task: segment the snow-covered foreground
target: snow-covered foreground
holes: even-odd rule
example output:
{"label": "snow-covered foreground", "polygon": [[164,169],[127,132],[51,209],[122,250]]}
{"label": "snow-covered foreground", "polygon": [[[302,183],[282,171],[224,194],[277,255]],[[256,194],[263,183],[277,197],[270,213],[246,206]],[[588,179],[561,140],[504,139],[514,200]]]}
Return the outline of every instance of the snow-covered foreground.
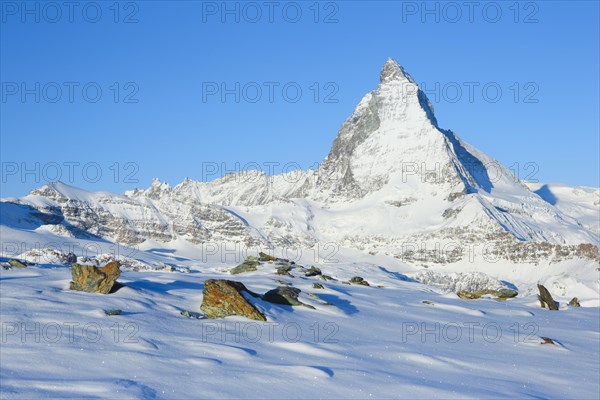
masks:
{"label": "snow-covered foreground", "polygon": [[[356,264],[351,266],[340,264],[322,266],[323,272],[338,280],[325,282],[298,274],[293,278],[274,275],[274,266],[264,265],[257,272],[233,276],[226,273],[223,265],[201,267],[188,274],[175,272],[123,272],[119,281],[127,285],[111,295],[81,293],[67,290],[71,275],[69,267],[47,265],[0,271],[2,340],[0,380],[2,398],[256,398],[597,398],[600,394],[600,309],[596,307],[571,308],[562,303],[560,312],[541,309],[534,295],[502,301],[490,299],[462,300],[452,293],[444,294],[383,267]],[[183,310],[200,311],[203,283],[208,278],[240,279],[250,290],[262,293],[277,286],[279,278],[303,290],[300,299],[316,309],[275,305],[257,299],[256,304],[266,315],[269,322],[257,322],[238,317],[215,320],[187,318],[179,314]],[[370,282],[370,287],[340,283],[358,274]],[[122,309],[122,316],[106,316],[106,309]],[[552,339],[556,344],[540,344],[542,336]],[[313,282],[322,283],[326,289],[312,289]]]}

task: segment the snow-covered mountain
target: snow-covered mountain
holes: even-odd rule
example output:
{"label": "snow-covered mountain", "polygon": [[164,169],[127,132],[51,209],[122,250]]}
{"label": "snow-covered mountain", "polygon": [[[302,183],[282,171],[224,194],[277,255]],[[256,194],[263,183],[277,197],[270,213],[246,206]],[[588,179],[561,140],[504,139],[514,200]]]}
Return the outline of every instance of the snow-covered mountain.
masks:
{"label": "snow-covered mountain", "polygon": [[588,187],[572,187],[564,185],[532,183],[526,183],[528,187],[546,201],[554,206],[564,213],[576,219],[587,229],[600,235],[600,189]]}
{"label": "snow-covered mountain", "polygon": [[[334,243],[340,247],[399,258],[410,263],[423,264],[457,262],[467,257],[465,251],[437,251],[439,247],[452,245],[461,249],[474,246],[487,253],[517,262],[536,262],[542,259],[559,260],[576,257],[597,259],[599,238],[598,220],[600,214],[597,190],[533,187],[518,181],[509,170],[495,160],[464,142],[453,132],[439,127],[428,99],[408,73],[390,58],[383,66],[378,87],[363,97],[352,114],[342,125],[328,155],[317,169],[270,176],[257,172],[255,179],[248,179],[247,173],[231,174],[210,182],[201,182],[188,179],[174,187],[156,180],[145,190],[136,189],[121,195],[103,192],[91,193],[59,182],[46,185],[19,199],[3,199],[1,224],[30,229],[50,230],[56,234],[77,237],[97,237],[126,245],[140,244],[146,241],[166,243],[184,240],[196,245],[209,242],[236,243],[252,246],[313,248],[323,243]],[[568,192],[568,201],[555,201]]]}
{"label": "snow-covered mountain", "polygon": [[[90,192],[57,182],[35,189],[25,197],[0,200],[0,317],[2,328],[0,367],[0,398],[196,398],[244,398],[250,393],[262,398],[523,398],[598,398],[600,297],[599,253],[600,190],[519,182],[504,166],[461,140],[454,132],[439,128],[430,103],[407,72],[391,59],[383,66],[379,86],[365,96],[341,128],[326,159],[316,169],[273,176],[249,172],[231,174],[207,183],[187,179],[174,187],[155,179],[149,188],[124,193]],[[250,301],[267,318],[265,322],[248,320],[239,315],[216,319],[204,318],[205,284],[210,279],[234,280],[261,296]],[[121,263],[120,288],[108,295],[70,290],[74,262],[100,266],[116,259]],[[240,274],[231,274],[236,265],[261,250],[278,257]],[[265,294],[282,288],[294,292],[305,307],[271,303]],[[487,295],[475,300],[457,292],[508,290],[519,296],[501,300]],[[540,308],[537,284],[544,285],[558,304],[559,312]]]}

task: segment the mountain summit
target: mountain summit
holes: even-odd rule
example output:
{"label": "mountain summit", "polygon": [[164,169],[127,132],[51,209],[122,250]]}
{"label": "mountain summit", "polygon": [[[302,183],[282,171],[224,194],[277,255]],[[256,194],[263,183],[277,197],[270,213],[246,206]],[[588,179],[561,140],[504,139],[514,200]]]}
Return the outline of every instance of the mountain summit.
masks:
{"label": "mountain summit", "polygon": [[414,79],[404,70],[405,69],[392,58],[388,58],[382,68],[380,75],[380,82],[383,83],[390,81],[398,81],[402,80],[410,82],[415,83]]}
{"label": "mountain summit", "polygon": [[459,262],[467,256],[463,253],[442,256],[431,253],[432,246],[452,244],[459,246],[493,246],[498,257],[517,262],[583,256],[577,245],[589,242],[597,257],[598,233],[594,226],[581,224],[580,210],[571,216],[533,192],[500,163],[464,142],[452,131],[439,128],[429,101],[411,76],[394,60],[388,59],[382,67],[379,86],[363,97],[350,116],[341,126],[328,155],[317,169],[270,177],[257,172],[257,179],[248,180],[239,174],[231,174],[210,182],[199,182],[188,179],[174,188],[155,179],[149,189],[131,191],[121,195],[90,193],[64,185],[47,185],[18,200],[12,200],[2,209],[31,214],[26,226],[42,227],[59,235],[89,235],[125,244],[133,244],[148,241],[165,243],[185,241],[197,245],[211,241],[240,243],[251,245],[311,248],[323,242],[334,242],[338,246],[425,264]]}

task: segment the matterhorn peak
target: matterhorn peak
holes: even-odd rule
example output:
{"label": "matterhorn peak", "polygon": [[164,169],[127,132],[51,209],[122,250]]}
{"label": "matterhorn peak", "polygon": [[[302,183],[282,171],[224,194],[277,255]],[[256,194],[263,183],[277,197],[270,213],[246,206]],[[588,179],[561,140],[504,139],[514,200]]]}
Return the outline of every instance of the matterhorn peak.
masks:
{"label": "matterhorn peak", "polygon": [[392,81],[397,81],[406,80],[412,83],[415,83],[414,79],[405,70],[400,64],[390,57],[384,64],[381,71],[380,76],[380,82],[384,83]]}

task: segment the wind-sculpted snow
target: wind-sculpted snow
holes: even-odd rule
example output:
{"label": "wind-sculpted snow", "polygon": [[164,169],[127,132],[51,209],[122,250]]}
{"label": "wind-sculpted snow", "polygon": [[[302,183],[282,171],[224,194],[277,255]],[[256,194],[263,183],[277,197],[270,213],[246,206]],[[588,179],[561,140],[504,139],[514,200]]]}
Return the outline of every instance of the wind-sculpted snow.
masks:
{"label": "wind-sculpted snow", "polygon": [[[200,315],[205,281],[227,277],[222,270],[232,266],[212,262],[189,273],[123,270],[118,281],[124,286],[109,296],[68,290],[72,270],[56,264],[0,271],[2,286],[2,356],[0,360],[0,397],[9,399],[102,398],[176,399],[261,397],[266,399],[327,398],[517,398],[521,397],[594,399],[599,396],[598,308],[592,307],[594,299],[573,280],[562,287],[543,281],[560,305],[560,311],[541,309],[534,293],[502,301],[490,299],[462,300],[452,293],[443,293],[407,278],[393,267],[383,268],[361,263],[322,265],[320,269],[334,279],[324,282],[312,277],[285,278],[301,291],[300,300],[314,308],[279,305],[253,298],[254,305],[267,317],[267,323],[237,317],[209,320]],[[248,289],[262,294],[276,287],[272,264],[240,278]],[[566,305],[574,289],[584,296],[583,307],[576,308]],[[342,284],[358,273],[372,286]],[[106,310],[121,310],[120,315],[106,316]],[[313,282],[322,282],[323,289],[313,289]],[[452,289],[480,287],[458,284]],[[542,344],[548,338],[555,344]]]}

